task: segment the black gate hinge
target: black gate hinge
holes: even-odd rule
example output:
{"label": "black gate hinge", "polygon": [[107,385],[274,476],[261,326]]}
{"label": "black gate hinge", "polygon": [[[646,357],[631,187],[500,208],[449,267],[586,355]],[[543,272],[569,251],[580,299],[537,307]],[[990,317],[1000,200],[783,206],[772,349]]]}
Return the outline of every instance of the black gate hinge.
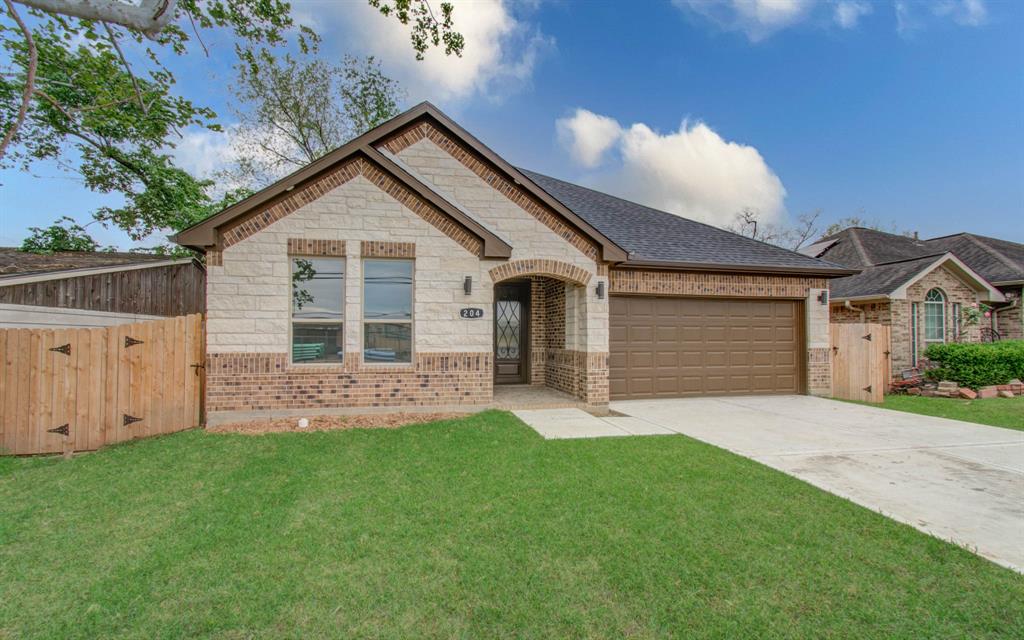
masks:
{"label": "black gate hinge", "polygon": [[126,335],[124,343],[125,348],[144,343],[144,341],[138,340]]}
{"label": "black gate hinge", "polygon": [[46,430],[48,433],[52,433],[59,434],[65,436],[69,436],[69,422],[59,426],[55,428]]}
{"label": "black gate hinge", "polygon": [[123,414],[123,426],[127,426],[133,423],[138,422],[143,420],[143,418],[137,417],[132,416],[127,414]]}
{"label": "black gate hinge", "polygon": [[61,353],[68,356],[71,354],[71,347],[70,343],[69,343],[56,347],[50,348],[49,351]]}

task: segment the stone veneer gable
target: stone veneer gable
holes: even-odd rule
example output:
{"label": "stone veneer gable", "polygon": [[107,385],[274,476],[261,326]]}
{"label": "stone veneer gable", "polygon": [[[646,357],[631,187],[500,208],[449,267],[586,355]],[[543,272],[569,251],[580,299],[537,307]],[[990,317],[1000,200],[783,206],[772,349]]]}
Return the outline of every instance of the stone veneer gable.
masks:
{"label": "stone veneer gable", "polygon": [[[383,191],[475,255],[482,255],[483,245],[482,241],[448,216],[373,164],[361,158],[353,158],[328,171],[301,187],[295,189],[282,199],[262,211],[230,225],[221,231],[222,247],[228,247],[249,237],[349,181],[358,175],[364,176]],[[208,251],[208,263],[220,266],[222,259],[219,251]],[[217,254],[212,258],[217,262],[210,262],[211,254]]]}
{"label": "stone veneer gable", "polygon": [[525,189],[512,183],[494,169],[492,165],[466,146],[446,135],[429,122],[421,122],[388,138],[382,145],[390,152],[396,155],[408,147],[424,139],[428,139],[483,180],[489,185],[542,223],[585,255],[596,262],[599,258],[599,249],[596,243],[567,223],[558,213],[539,201]]}

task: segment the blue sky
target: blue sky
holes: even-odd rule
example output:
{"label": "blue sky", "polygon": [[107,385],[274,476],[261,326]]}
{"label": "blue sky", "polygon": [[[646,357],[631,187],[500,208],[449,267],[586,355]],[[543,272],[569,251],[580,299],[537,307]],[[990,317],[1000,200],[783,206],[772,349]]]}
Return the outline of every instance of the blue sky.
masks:
{"label": "blue sky", "polygon": [[[324,34],[323,56],[374,53],[409,92],[409,104],[431,99],[512,163],[717,224],[728,224],[741,207],[757,209],[766,220],[783,225],[802,212],[821,208],[824,222],[853,215],[933,236],[968,230],[1024,243],[1024,3],[974,0],[942,0],[932,3],[788,0],[754,0],[609,3],[479,1],[456,3],[455,20],[468,39],[465,58],[454,62],[436,54],[417,64],[399,27],[375,15],[362,2],[299,1],[296,14]],[[38,166],[31,175],[9,170],[0,174],[0,244],[18,244],[29,226],[46,224],[62,214],[88,221],[91,209],[106,201],[49,166]],[[233,55],[229,41],[212,37],[212,58],[195,55],[176,63],[183,93],[231,118],[225,102]],[[231,156],[228,136],[191,131],[178,150],[181,165],[202,174]],[[127,247],[133,244],[117,231],[97,231],[103,241]]]}

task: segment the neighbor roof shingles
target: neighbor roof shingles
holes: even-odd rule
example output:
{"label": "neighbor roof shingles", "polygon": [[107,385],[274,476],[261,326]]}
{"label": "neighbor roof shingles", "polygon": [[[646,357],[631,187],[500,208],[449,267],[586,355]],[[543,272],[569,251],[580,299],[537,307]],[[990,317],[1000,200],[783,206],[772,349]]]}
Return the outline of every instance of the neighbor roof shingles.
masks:
{"label": "neighbor roof shingles", "polygon": [[835,279],[830,282],[830,295],[834,298],[849,298],[880,295],[888,295],[910,280],[915,275],[938,259],[943,254],[939,254],[890,263],[871,266],[859,273],[851,276]]}
{"label": "neighbor roof shingles", "polygon": [[810,257],[717,228],[528,170],[519,168],[523,173],[545,191],[629,253],[629,262],[701,263],[711,266],[760,267],[801,270],[821,269],[825,271],[844,268],[840,265]]}
{"label": "neighbor roof shingles", "polygon": [[0,276],[16,274],[41,273],[76,269],[135,264],[171,259],[165,255],[119,252],[56,252],[48,254],[39,254],[24,252],[12,247],[0,247]]}

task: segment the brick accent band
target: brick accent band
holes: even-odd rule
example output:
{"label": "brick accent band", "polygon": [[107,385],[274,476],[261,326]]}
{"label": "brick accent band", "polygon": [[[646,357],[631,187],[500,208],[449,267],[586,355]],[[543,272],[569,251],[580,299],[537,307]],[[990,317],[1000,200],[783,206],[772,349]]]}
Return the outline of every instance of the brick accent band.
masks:
{"label": "brick accent band", "polygon": [[404,206],[475,255],[482,256],[483,242],[436,207],[420,197],[373,164],[361,158],[355,158],[336,167],[301,187],[295,189],[286,197],[264,210],[222,231],[223,245],[228,247],[254,234],[359,175],[365,177]]}
{"label": "brick accent band", "polygon": [[492,354],[488,353],[417,353],[413,366],[378,367],[348,361],[344,367],[326,366],[290,365],[287,353],[211,353],[207,355],[207,410],[212,413],[226,411],[267,411],[285,409],[318,409],[356,407],[469,405],[489,402],[493,396]]}
{"label": "brick accent band", "polygon": [[621,293],[660,295],[677,295],[737,297],[774,297],[805,298],[811,288],[827,288],[827,280],[823,278],[792,276],[643,270],[611,270],[609,288],[611,293]]}
{"label": "brick accent band", "polygon": [[525,260],[513,260],[500,265],[489,270],[489,274],[493,282],[499,282],[513,278],[527,276],[546,276],[580,285],[586,285],[590,280],[593,274],[580,267],[556,260],[546,259],[527,259]]}
{"label": "brick accent band", "polygon": [[289,255],[344,257],[346,254],[345,240],[314,239],[294,238],[287,238],[287,251]]}
{"label": "brick accent band", "polygon": [[208,250],[206,253],[206,266],[223,266],[223,252],[216,250]]}
{"label": "brick accent band", "polygon": [[414,258],[415,258],[415,243],[380,241],[361,241],[361,257]]}
{"label": "brick accent band", "polygon": [[463,145],[447,136],[428,122],[423,122],[401,132],[386,140],[382,145],[390,152],[397,155],[400,151],[421,140],[428,139],[513,202],[590,258],[596,261],[599,255],[598,245],[589,238],[572,227],[557,213],[537,200],[524,189],[515,185],[494,169],[491,164]]}

